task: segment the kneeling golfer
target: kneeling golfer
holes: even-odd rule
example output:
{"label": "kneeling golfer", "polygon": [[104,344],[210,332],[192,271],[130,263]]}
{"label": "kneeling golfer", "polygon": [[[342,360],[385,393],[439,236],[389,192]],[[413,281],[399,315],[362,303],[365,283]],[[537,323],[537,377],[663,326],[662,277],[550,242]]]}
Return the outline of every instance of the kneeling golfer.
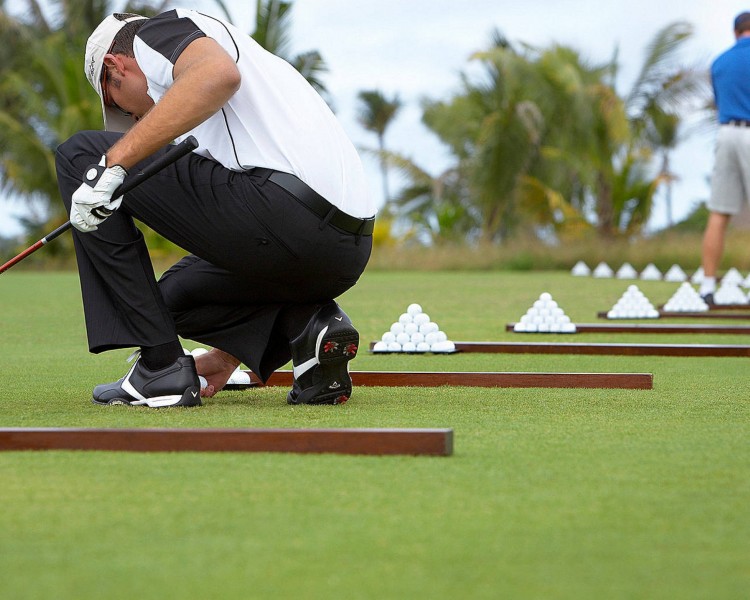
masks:
{"label": "kneeling golfer", "polygon": [[[226,22],[189,10],[176,9],[150,19],[126,13],[108,16],[88,39],[85,55],[85,74],[101,98],[105,131],[80,131],[58,147],[57,158],[58,185],[72,221],[89,346],[92,353],[127,347],[140,349],[134,364],[121,380],[94,388],[94,403],[192,407],[221,390],[236,367],[243,362],[264,381],[291,358],[295,377],[288,403],[335,404],[345,402],[353,392],[347,364],[356,354],[360,335],[334,299],[356,283],[370,257],[375,208],[369,196],[359,156],[327,105],[296,70]],[[168,143],[196,137],[200,147],[131,190],[124,198],[112,198],[117,187],[163,153]],[[144,238],[133,222],[137,219],[190,253],[156,281]],[[196,359],[184,355],[177,335],[211,346],[212,350]],[[209,384],[201,391],[198,376]]]}

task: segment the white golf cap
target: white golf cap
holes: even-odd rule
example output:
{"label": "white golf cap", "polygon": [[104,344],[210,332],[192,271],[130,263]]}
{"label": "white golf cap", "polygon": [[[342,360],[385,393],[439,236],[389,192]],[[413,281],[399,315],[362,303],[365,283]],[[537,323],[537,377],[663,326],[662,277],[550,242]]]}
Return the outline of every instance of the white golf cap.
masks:
{"label": "white golf cap", "polygon": [[115,36],[127,23],[137,20],[147,18],[139,15],[123,13],[116,13],[107,17],[96,29],[88,39],[85,52],[84,70],[88,80],[100,97],[104,122],[104,127],[106,131],[125,132],[134,124],[132,118],[125,115],[117,109],[106,106],[104,102],[102,87],[102,73],[104,56],[110,52]]}

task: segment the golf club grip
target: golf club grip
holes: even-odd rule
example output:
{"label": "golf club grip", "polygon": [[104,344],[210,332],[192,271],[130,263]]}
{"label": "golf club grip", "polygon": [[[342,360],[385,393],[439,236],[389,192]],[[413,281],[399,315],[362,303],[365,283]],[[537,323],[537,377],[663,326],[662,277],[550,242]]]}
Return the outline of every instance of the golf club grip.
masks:
{"label": "golf club grip", "polygon": [[[112,197],[116,198],[130,191],[152,176],[198,147],[197,139],[193,136],[189,136],[150,164],[141,172],[135,175],[128,181],[119,186]],[[0,274],[4,272],[43,246],[68,230],[72,227],[72,223],[68,221],[4,264],[0,266]]]}

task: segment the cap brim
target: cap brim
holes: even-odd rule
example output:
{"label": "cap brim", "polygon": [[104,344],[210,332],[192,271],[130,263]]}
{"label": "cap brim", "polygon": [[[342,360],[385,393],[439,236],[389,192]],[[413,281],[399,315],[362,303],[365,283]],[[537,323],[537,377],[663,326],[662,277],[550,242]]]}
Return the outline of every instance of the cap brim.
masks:
{"label": "cap brim", "polygon": [[103,100],[102,101],[102,108],[104,123],[104,128],[106,131],[119,132],[123,133],[129,130],[134,124],[133,118],[124,114],[118,110],[104,105]]}
{"label": "cap brim", "polygon": [[121,132],[123,133],[130,129],[134,123],[132,117],[125,115],[120,111],[104,104],[104,96],[101,87],[101,75],[99,72],[94,80],[94,88],[100,99],[105,131]]}

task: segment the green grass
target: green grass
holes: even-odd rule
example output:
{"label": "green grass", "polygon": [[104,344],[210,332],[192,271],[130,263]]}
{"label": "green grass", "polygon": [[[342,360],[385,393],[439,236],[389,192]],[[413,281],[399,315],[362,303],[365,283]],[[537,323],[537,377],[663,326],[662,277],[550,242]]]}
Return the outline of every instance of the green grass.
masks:
{"label": "green grass", "polygon": [[[10,272],[0,278],[0,427],[453,427],[456,453],[448,458],[257,454],[60,452],[0,452],[0,597],[22,598],[742,598],[750,587],[750,429],[746,359],[457,354],[449,356],[372,355],[363,350],[351,366],[358,370],[653,372],[654,390],[411,388],[357,388],[350,402],[340,407],[289,407],[281,387],[220,394],[197,409],[100,408],[88,402],[93,385],[122,376],[128,351],[88,355],[77,281],[75,274]],[[504,331],[506,322],[516,321],[543,291],[549,291],[575,322],[593,322],[622,295],[627,282],[573,277],[566,273],[373,272],[340,300],[362,333],[362,347],[382,334],[410,302],[419,302],[453,340],[613,341],[745,344],[747,338],[729,335],[628,335],[522,336]],[[676,289],[675,283],[637,282],[652,303],[664,303]]]}

